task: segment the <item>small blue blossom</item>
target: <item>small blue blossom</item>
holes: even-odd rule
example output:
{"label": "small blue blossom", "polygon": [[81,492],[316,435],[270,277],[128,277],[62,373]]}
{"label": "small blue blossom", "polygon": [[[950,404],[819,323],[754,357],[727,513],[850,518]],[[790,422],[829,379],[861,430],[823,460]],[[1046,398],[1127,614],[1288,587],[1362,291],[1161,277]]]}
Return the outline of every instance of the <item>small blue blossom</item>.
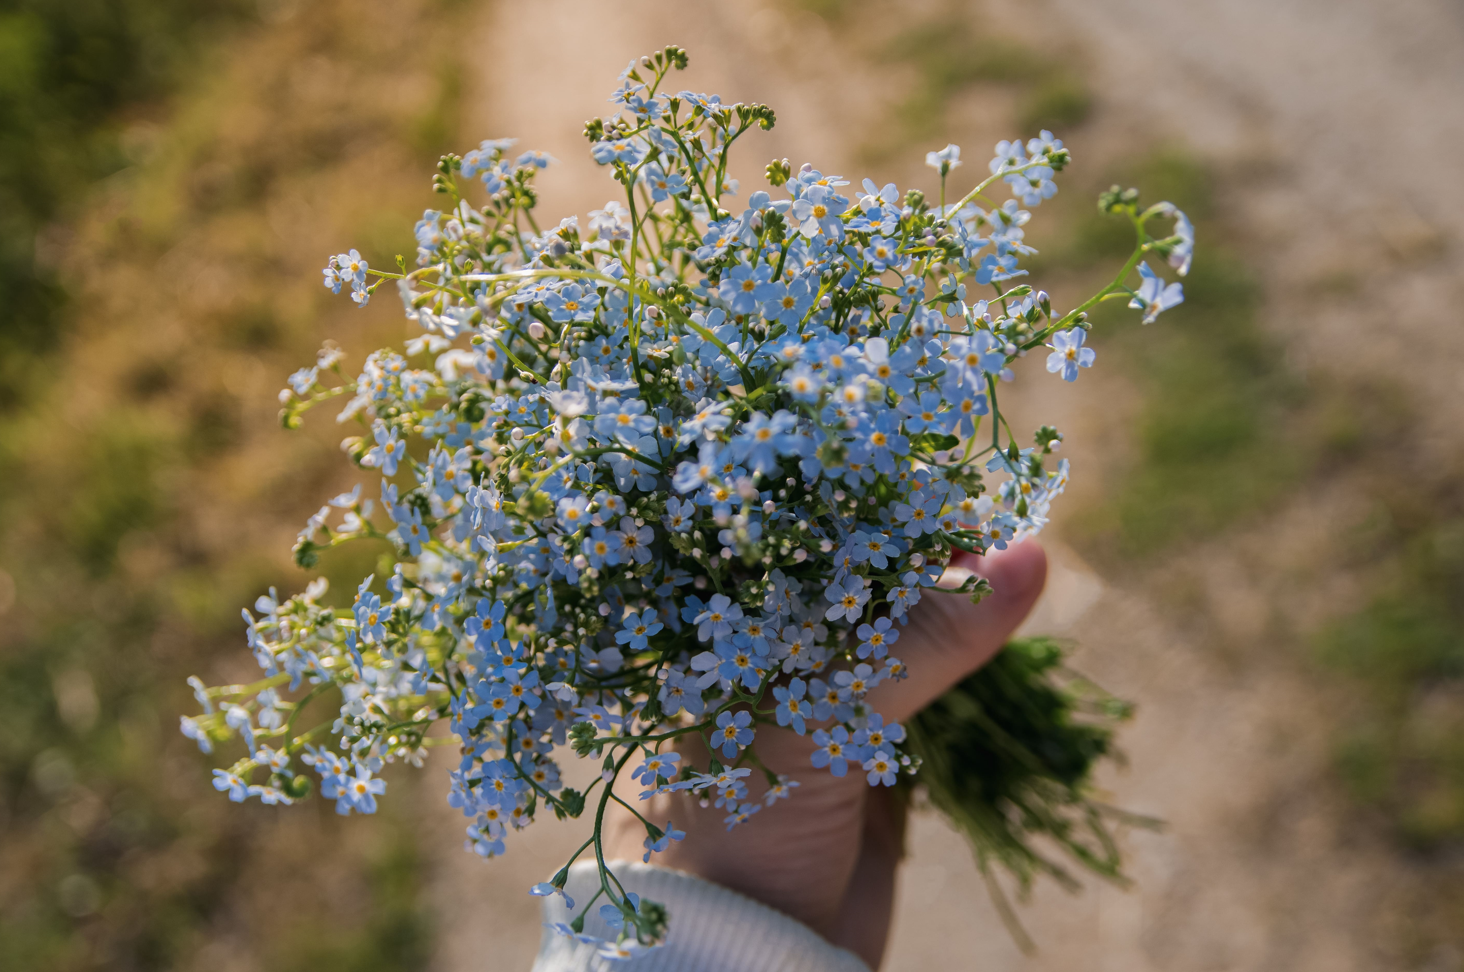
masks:
{"label": "small blue blossom", "polygon": [[839,218],[847,208],[847,200],[833,192],[831,188],[824,186],[814,186],[796,200],[791,212],[800,232],[806,237],[813,237],[821,233],[833,240],[838,241],[843,239],[843,225]]}
{"label": "small blue blossom", "polygon": [[755,803],[740,803],[734,811],[724,818],[724,822],[728,831],[741,824],[745,823],[754,815],[762,809],[762,805]]}
{"label": "small blue blossom", "polygon": [[405,455],[405,443],[399,437],[395,428],[388,427],[385,423],[378,422],[375,427],[374,436],[376,445],[370,449],[362,461],[366,465],[380,468],[384,476],[395,476],[401,458]]}
{"label": "small blue blossom", "polygon": [[648,646],[648,639],[659,633],[665,627],[657,618],[655,611],[650,608],[641,614],[631,613],[625,617],[622,630],[616,633],[616,643],[627,646],[629,651],[645,651]]}
{"label": "small blue blossom", "polygon": [[616,565],[621,562],[619,555],[623,538],[619,532],[609,531],[603,527],[594,527],[589,535],[582,541],[582,551],[591,566],[597,569]]}
{"label": "small blue blossom", "polygon": [[973,278],[978,284],[985,285],[1008,280],[1027,275],[1028,271],[1017,269],[1017,257],[1013,255],[986,254],[982,258]]}
{"label": "small blue blossom", "polygon": [[760,473],[767,473],[777,464],[777,455],[790,453],[797,445],[791,434],[797,422],[791,413],[781,410],[770,417],[760,412],[753,412],[744,423],[742,433],[732,441],[733,455],[753,470]]}
{"label": "small blue blossom", "polygon": [[826,620],[837,620],[854,621],[861,615],[864,604],[870,599],[870,591],[865,588],[863,579],[855,574],[830,584],[825,593],[826,598],[832,603],[825,613]]}
{"label": "small blue blossom", "polygon": [[743,617],[742,608],[725,595],[717,594],[710,599],[705,610],[695,617],[694,623],[698,625],[698,638],[702,641],[724,638],[732,633],[734,623]]}
{"label": "small blue blossom", "polygon": [[898,406],[902,414],[906,416],[904,426],[910,433],[935,432],[945,432],[950,413],[942,413],[941,409],[945,404],[945,400],[940,392],[932,390],[922,393],[917,397],[912,395],[902,399]]}
{"label": "small blue blossom", "polygon": [[1060,374],[1065,381],[1071,382],[1076,380],[1080,368],[1090,368],[1096,356],[1095,350],[1083,346],[1087,334],[1082,328],[1073,328],[1068,330],[1056,332],[1052,335],[1052,353],[1048,356],[1046,364],[1047,371]]}
{"label": "small blue blossom", "polygon": [[619,162],[630,165],[638,163],[644,153],[644,147],[636,139],[615,139],[593,143],[592,154],[596,162],[603,165]]}
{"label": "small blue blossom", "polygon": [[542,897],[556,895],[560,896],[564,902],[564,907],[568,910],[573,911],[575,904],[573,899],[560,886],[547,882],[542,882],[531,887],[529,893],[534,896]]}
{"label": "small blue blossom", "polygon": [[[905,740],[906,733],[903,727],[896,723],[886,725],[882,715],[875,713],[868,717],[866,726],[855,733],[852,738],[854,743],[861,748],[865,759],[876,750],[889,748],[892,744],[897,745]],[[889,664],[885,671],[889,672]],[[889,677],[899,677],[897,674]]]}
{"label": "small blue blossom", "polygon": [[1186,276],[1191,266],[1195,239],[1193,226],[1186,214],[1176,209],[1172,209],[1175,220],[1174,235],[1178,240],[1169,247],[1168,262],[1180,276]]}
{"label": "small blue blossom", "polygon": [[690,530],[695,520],[696,506],[693,502],[676,497],[672,497],[667,502],[667,511],[661,520],[670,531],[677,533],[684,533]]}
{"label": "small blue blossom", "polygon": [[859,658],[866,658],[872,656],[877,659],[885,657],[891,645],[899,639],[899,632],[892,629],[892,622],[889,617],[876,618],[872,623],[865,623],[858,628],[856,633],[860,643],[856,653]]}
{"label": "small blue blossom", "polygon": [[806,684],[802,679],[794,677],[786,687],[774,686],[773,693],[779,703],[776,710],[777,723],[781,726],[790,726],[801,736],[805,731],[805,718],[811,715],[812,706],[804,699]]}
{"label": "small blue blossom", "polygon": [[220,769],[213,769],[213,784],[216,790],[227,793],[232,802],[243,802],[248,794],[248,784],[238,776]]}
{"label": "small blue blossom", "polygon": [[341,281],[356,285],[365,285],[369,264],[354,247],[347,253],[339,254],[334,258],[338,276]]}
{"label": "small blue blossom", "polygon": [[570,284],[557,291],[547,291],[543,297],[543,304],[548,309],[553,320],[560,323],[574,321],[589,321],[599,303],[599,296],[592,290],[588,290],[576,284]]}
{"label": "small blue blossom", "polygon": [[940,529],[939,514],[943,504],[940,496],[927,494],[922,490],[917,490],[908,495],[908,502],[895,503],[892,507],[894,520],[903,525],[905,535],[912,538],[918,538],[928,533],[934,533]]}
{"label": "small blue blossom", "polygon": [[582,493],[574,492],[559,498],[557,505],[557,519],[561,526],[568,532],[575,532],[590,521],[590,515],[588,511],[589,501]]}
{"label": "small blue blossom", "polygon": [[848,670],[836,672],[833,677],[833,682],[838,686],[839,698],[843,701],[850,701],[860,698],[883,679],[881,674],[876,672],[870,665],[862,663],[855,666],[852,671]]}
{"label": "small blue blossom", "polygon": [[676,764],[682,759],[679,753],[661,753],[647,758],[632,774],[632,778],[639,780],[647,786],[654,786],[658,776],[669,780],[677,773]]}
{"label": "small blue blossom", "polygon": [[647,166],[642,172],[642,179],[646,186],[650,189],[653,201],[660,202],[675,196],[685,195],[688,191],[688,186],[684,177],[680,172],[667,172],[659,166],[653,164]]}
{"label": "small blue blossom", "polygon": [[393,607],[383,605],[379,596],[371,591],[364,590],[359,593],[353,609],[357,625],[357,631],[361,639],[370,643],[379,643],[385,640],[385,632],[384,623],[392,618]]}
{"label": "small blue blossom", "polygon": [[1167,284],[1149,268],[1147,262],[1141,262],[1138,269],[1142,280],[1140,287],[1134,294],[1128,306],[1143,311],[1142,323],[1147,324],[1153,322],[1159,314],[1183,303],[1183,285],[1177,282]]}
{"label": "small blue blossom", "polygon": [[749,712],[743,710],[735,713],[724,711],[717,717],[716,728],[713,732],[713,748],[720,747],[723,757],[729,759],[736,758],[741,749],[747,746],[752,742],[754,735],[751,725],[752,716]]}
{"label": "small blue blossom", "polygon": [[685,832],[677,829],[668,821],[659,838],[654,838],[648,835],[644,841],[645,852],[642,862],[649,863],[652,854],[662,852],[667,849],[672,842],[679,842],[685,839]]}
{"label": "small blue blossom", "polygon": [[897,771],[897,765],[889,754],[882,750],[877,750],[863,763],[863,767],[867,772],[867,781],[871,785],[895,786]]}
{"label": "small blue blossom", "polygon": [[185,716],[180,716],[180,725],[182,734],[196,742],[200,751],[204,753],[211,753],[213,749],[211,741],[195,719]]}
{"label": "small blue blossom", "polygon": [[344,798],[348,800],[350,809],[363,814],[372,814],[376,812],[377,806],[376,797],[383,794],[386,789],[386,781],[374,778],[367,766],[357,764],[356,775],[348,780],[342,792]]}
{"label": "small blue blossom", "polygon": [[843,726],[834,726],[831,731],[816,730],[813,735],[813,741],[819,748],[811,755],[811,763],[816,768],[828,767],[833,776],[842,777],[847,774],[848,758],[849,734]]}
{"label": "small blue blossom", "polygon": [[953,169],[961,165],[960,154],[960,147],[954,144],[948,144],[945,148],[927,153],[925,161],[926,165],[938,171],[943,178]]}

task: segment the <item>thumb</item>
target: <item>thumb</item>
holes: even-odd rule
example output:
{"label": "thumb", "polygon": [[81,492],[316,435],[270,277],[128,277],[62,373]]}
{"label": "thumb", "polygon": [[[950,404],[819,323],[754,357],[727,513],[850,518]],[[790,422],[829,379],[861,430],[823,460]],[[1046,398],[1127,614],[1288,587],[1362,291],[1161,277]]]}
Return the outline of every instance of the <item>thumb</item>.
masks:
{"label": "thumb", "polygon": [[986,578],[994,591],[977,606],[965,596],[927,588],[919,604],[910,611],[910,620],[892,650],[907,667],[908,677],[898,682],[885,682],[875,687],[866,699],[872,710],[898,722],[914,714],[992,658],[1030,612],[1044,586],[1047,567],[1045,552],[1035,542],[1029,541],[979,557],[959,552],[950,562],[953,567],[966,568]]}

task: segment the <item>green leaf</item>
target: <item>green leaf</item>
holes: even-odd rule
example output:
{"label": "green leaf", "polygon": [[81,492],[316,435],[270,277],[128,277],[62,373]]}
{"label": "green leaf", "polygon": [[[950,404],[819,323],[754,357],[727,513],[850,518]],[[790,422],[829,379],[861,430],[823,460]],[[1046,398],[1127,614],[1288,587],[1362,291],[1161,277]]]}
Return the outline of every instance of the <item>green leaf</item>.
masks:
{"label": "green leaf", "polygon": [[914,450],[928,453],[937,451],[948,450],[959,445],[960,440],[957,436],[948,434],[922,433],[911,438],[911,445]]}

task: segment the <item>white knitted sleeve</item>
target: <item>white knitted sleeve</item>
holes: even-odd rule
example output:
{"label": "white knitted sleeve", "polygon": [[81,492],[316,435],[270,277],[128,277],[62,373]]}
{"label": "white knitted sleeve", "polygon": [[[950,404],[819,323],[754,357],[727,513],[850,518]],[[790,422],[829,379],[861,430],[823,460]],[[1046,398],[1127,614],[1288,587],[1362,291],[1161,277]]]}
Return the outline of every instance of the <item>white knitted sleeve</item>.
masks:
{"label": "white knitted sleeve", "polygon": [[[802,923],[735,892],[683,872],[637,863],[616,862],[612,867],[626,890],[668,907],[671,930],[666,944],[630,961],[612,961],[598,957],[594,947],[562,936],[546,926],[533,972],[728,972],[870,972],[856,955],[832,945]],[[597,869],[589,862],[577,864],[570,870],[566,891],[579,904],[590,900],[598,888]],[[543,914],[546,924],[570,921],[571,915],[558,895],[544,898]],[[602,938],[613,938],[595,907],[586,920],[585,933]]]}

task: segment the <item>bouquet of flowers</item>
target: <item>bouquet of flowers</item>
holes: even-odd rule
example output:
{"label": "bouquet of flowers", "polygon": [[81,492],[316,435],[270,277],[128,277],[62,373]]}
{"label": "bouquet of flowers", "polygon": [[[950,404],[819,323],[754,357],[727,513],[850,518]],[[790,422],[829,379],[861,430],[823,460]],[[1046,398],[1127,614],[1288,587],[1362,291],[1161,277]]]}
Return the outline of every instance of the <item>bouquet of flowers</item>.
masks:
{"label": "bouquet of flowers", "polygon": [[[900,627],[938,583],[954,550],[980,554],[1039,532],[1070,474],[1058,430],[1044,425],[1023,445],[1003,417],[997,398],[1017,359],[1038,350],[1049,371],[1070,382],[1094,362],[1087,311],[1103,300],[1125,300],[1148,321],[1183,298],[1144,261],[1152,253],[1185,273],[1194,241],[1189,221],[1168,202],[1140,208],[1136,190],[1105,192],[1100,208],[1133,225],[1136,248],[1111,283],[1065,313],[1023,281],[1024,226],[1072,157],[1052,134],[999,144],[986,176],[948,202],[947,182],[963,163],[955,144],[926,156],[940,178],[937,198],[773,161],[760,188],[737,205],[728,152],[745,132],[774,126],[772,109],[665,87],[688,56],[674,46],[629,64],[612,98],[617,114],[585,125],[592,155],[620,185],[624,201],[541,227],[533,179],[554,160],[501,139],[440,161],[433,188],[450,202],[417,222],[415,266],[375,269],[355,250],[329,259],[324,285],[364,306],[386,285],[421,331],[400,350],[376,350],[352,378],[331,344],[280,393],[286,427],[331,398],[347,398],[338,420],[365,428],[341,444],[354,463],[382,475],[370,498],[358,487],[325,503],[300,532],[294,559],[310,569],[321,551],[360,538],[390,541],[397,555],[390,576],[364,578],[348,611],[325,607],[323,578],[287,600],[272,591],[243,615],[262,680],[213,688],[191,679],[202,711],[181,724],[206,752],[237,737],[245,752],[213,781],[231,799],[290,804],[318,786],[341,814],[374,812],[388,762],[422,763],[432,746],[451,746],[448,801],[469,819],[467,847],[490,859],[544,814],[595,821],[577,856],[595,853],[600,891],[561,932],[583,937],[584,914],[597,905],[620,933],[602,952],[625,958],[664,940],[667,910],[623,891],[602,854],[602,821],[611,801],[638,813],[614,788],[628,772],[646,791],[714,794],[729,827],[748,825],[765,802],[748,800],[747,778],[767,773],[766,803],[794,795],[796,782],[761,769],[755,738],[769,726],[814,735],[811,772],[864,773],[872,787],[929,779],[933,801],[966,822],[983,866],[1001,863],[1025,882],[1044,867],[1026,835],[1055,834],[1090,868],[1113,870],[1115,858],[1088,849],[1072,828],[1094,816],[1080,789],[1090,764],[1107,750],[1107,725],[1075,726],[1083,698],[1047,680],[1061,652],[1050,645],[967,681],[905,732],[864,703],[879,682],[902,678]],[[602,769],[584,791],[564,785],[556,756],[565,746]],[[683,835],[643,818],[647,859]],[[671,744],[694,734],[713,758],[694,767]],[[971,575],[942,587],[978,600],[990,587]],[[569,864],[531,893],[563,894]],[[320,697],[330,714],[313,728],[298,721]]]}

